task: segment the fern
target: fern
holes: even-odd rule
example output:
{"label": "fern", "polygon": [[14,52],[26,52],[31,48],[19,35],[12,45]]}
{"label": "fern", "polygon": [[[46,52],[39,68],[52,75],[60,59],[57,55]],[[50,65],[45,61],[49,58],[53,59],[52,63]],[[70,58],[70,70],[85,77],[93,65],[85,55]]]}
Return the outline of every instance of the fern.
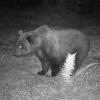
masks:
{"label": "fern", "polygon": [[68,83],[72,81],[71,78],[72,73],[75,67],[75,59],[76,53],[72,54],[68,53],[68,55],[65,60],[64,65],[62,67],[61,74],[63,78],[65,81],[66,82]]}

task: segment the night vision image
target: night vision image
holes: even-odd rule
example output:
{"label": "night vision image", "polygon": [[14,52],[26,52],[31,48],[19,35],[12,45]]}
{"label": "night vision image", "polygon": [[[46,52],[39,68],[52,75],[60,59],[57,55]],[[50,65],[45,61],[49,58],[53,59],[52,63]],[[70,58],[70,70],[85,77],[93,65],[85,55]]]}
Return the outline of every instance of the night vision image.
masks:
{"label": "night vision image", "polygon": [[98,0],[4,0],[0,2],[0,100],[100,100],[100,1]]}

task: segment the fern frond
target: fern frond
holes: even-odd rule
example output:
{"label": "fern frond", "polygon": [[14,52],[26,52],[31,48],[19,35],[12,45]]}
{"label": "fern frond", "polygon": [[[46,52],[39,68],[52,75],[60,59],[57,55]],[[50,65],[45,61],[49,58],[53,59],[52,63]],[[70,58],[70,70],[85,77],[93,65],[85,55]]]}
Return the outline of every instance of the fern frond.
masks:
{"label": "fern frond", "polygon": [[68,56],[67,56],[63,66],[62,67],[61,74],[63,78],[65,81],[66,82],[68,83],[72,81],[71,78],[72,73],[75,67],[75,59],[76,53],[72,54],[68,53]]}

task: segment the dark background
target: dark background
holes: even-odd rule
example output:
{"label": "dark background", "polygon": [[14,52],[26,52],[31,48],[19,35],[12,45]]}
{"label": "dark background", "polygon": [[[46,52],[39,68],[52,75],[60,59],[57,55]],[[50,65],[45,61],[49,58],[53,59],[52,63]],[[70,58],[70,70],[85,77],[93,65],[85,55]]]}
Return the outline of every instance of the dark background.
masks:
{"label": "dark background", "polygon": [[0,7],[17,8],[15,9],[21,8],[19,9],[31,8],[29,7],[34,8],[36,8],[41,6],[52,7],[60,7],[60,9],[64,8],[64,7],[70,10],[79,14],[86,14],[99,15],[100,7],[100,0],[4,0],[0,2]]}

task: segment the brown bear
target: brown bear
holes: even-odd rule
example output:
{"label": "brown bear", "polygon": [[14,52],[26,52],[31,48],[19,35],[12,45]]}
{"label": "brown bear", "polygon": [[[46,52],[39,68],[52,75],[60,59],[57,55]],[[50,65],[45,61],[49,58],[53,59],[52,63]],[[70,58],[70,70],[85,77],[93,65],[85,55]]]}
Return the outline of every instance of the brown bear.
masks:
{"label": "brown bear", "polygon": [[68,53],[73,53],[77,52],[76,58],[75,69],[73,72],[74,73],[79,69],[82,63],[86,57],[88,53],[89,49],[89,41],[86,36],[81,32],[79,30],[71,29],[56,29],[50,28],[50,27],[46,25],[43,25],[38,28],[32,31],[27,32],[19,31],[20,36],[18,42],[17,41],[17,46],[15,54],[17,56],[26,56],[30,54],[35,54],[39,59],[41,63],[42,67],[42,71],[38,72],[39,75],[44,75],[48,73],[49,68],[51,68],[51,72],[52,76],[56,76],[60,70],[62,65],[63,64],[66,57]]}

